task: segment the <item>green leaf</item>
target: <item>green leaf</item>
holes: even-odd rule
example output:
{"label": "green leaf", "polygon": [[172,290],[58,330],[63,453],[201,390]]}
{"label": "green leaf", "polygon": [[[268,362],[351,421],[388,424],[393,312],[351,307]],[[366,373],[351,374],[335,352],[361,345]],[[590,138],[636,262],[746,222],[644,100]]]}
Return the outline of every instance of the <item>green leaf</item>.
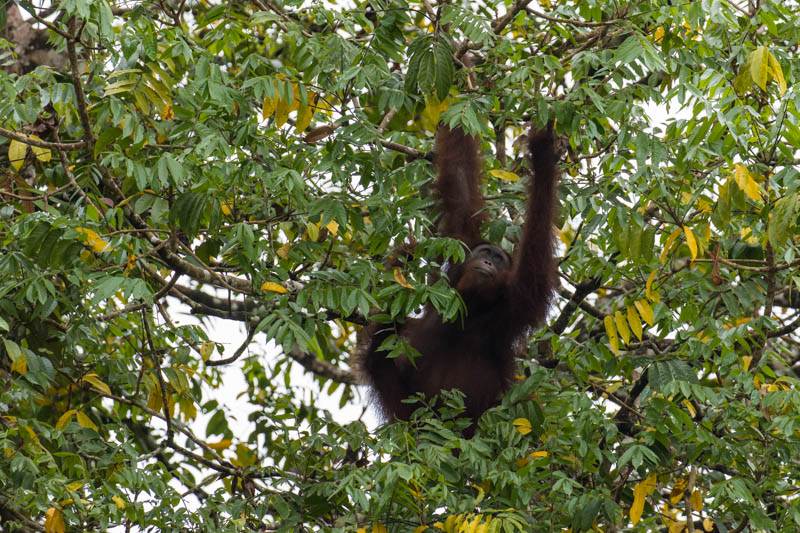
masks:
{"label": "green leaf", "polygon": [[768,228],[768,234],[769,242],[776,248],[781,248],[787,240],[796,234],[798,216],[800,215],[800,193],[795,193],[786,196],[778,200],[775,204],[772,210]]}
{"label": "green leaf", "polygon": [[108,127],[101,132],[96,141],[94,149],[94,158],[97,159],[104,149],[122,134],[122,130],[115,127]]}
{"label": "green leaf", "polygon": [[639,35],[633,34],[626,39],[618,48],[615,53],[615,57],[616,61],[622,64],[626,64],[630,63],[636,59],[642,54],[643,49]]}
{"label": "green leaf", "polygon": [[420,90],[425,94],[431,94],[434,90],[436,78],[436,58],[432,50],[427,49],[420,54],[418,80]]}
{"label": "green leaf", "polygon": [[455,67],[453,57],[454,50],[450,44],[450,37],[444,34],[440,34],[436,42],[434,49],[434,53],[436,60],[437,69],[436,76],[436,93],[439,100],[443,100],[447,97],[455,75]]}
{"label": "green leaf", "polygon": [[576,531],[587,531],[591,529],[598,516],[601,506],[602,500],[599,498],[590,498],[588,502],[583,506],[578,515],[578,519],[576,525]]}
{"label": "green leaf", "polygon": [[201,226],[204,219],[206,208],[206,197],[201,193],[187,192],[180,195],[176,200],[169,214],[170,223],[175,224],[188,235],[192,236],[196,235]]}
{"label": "green leaf", "polygon": [[695,384],[699,383],[697,376],[690,366],[683,361],[679,360],[667,360],[655,362],[648,368],[648,383],[656,390],[662,390],[669,384],[674,381],[682,381]]}

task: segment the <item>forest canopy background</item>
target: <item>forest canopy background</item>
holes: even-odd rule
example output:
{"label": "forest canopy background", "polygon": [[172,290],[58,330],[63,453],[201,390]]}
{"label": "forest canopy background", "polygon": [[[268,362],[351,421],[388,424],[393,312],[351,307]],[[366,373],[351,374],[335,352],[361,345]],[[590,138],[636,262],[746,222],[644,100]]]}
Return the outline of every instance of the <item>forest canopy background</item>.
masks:
{"label": "forest canopy background", "polygon": [[[795,1],[441,1],[371,0],[346,6],[288,0],[119,2],[67,0],[40,5],[29,1],[5,2],[0,11],[0,529],[10,531],[356,531],[797,531],[800,445],[798,220],[800,205],[797,57],[800,17]],[[458,394],[448,394],[447,409],[370,433],[362,422],[343,423],[319,406],[332,393],[351,403],[358,380],[348,365],[358,330],[375,309],[399,321],[428,302],[456,321],[463,306],[444,280],[426,285],[440,258],[458,258],[464,253],[455,241],[436,237],[430,148],[438,121],[459,125],[481,137],[490,210],[486,236],[510,251],[520,234],[527,172],[515,141],[529,124],[548,120],[567,141],[557,227],[561,287],[550,318],[531,340],[519,365],[519,383],[481,421],[475,438],[461,439]],[[209,327],[208,316],[243,324],[249,334],[241,347],[222,353],[229,338]],[[228,398],[238,394],[252,406],[250,434],[234,431]],[[220,367],[241,372],[247,387],[222,394]],[[320,398],[299,389],[291,371],[300,367],[318,384]],[[386,257],[403,242],[415,244],[386,268]],[[183,326],[175,320],[186,307],[200,320]],[[277,353],[264,351],[262,341],[274,341]]]}

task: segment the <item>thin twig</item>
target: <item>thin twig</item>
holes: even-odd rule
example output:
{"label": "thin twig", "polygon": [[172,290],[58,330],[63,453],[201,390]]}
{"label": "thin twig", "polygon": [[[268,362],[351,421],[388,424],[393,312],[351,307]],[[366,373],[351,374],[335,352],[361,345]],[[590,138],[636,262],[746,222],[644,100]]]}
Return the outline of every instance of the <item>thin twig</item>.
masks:
{"label": "thin twig", "polygon": [[550,16],[527,6],[526,11],[535,16],[542,18],[551,22],[567,24],[582,27],[603,27],[610,26],[617,22],[619,19],[614,19],[604,22],[590,22],[573,19],[569,19]]}
{"label": "thin twig", "polygon": [[227,358],[213,361],[211,360],[206,361],[206,366],[221,366],[229,364],[236,361],[244,352],[250,344],[254,336],[256,328],[254,325],[248,325],[248,331],[246,339],[244,341],[234,353],[234,354]]}

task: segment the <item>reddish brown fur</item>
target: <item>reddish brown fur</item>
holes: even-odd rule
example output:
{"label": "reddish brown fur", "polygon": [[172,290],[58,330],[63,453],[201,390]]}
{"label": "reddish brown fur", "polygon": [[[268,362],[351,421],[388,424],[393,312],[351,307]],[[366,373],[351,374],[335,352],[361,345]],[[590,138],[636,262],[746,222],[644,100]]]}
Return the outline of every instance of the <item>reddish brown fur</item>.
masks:
{"label": "reddish brown fur", "polygon": [[441,200],[443,213],[439,223],[439,230],[442,235],[463,240],[470,248],[480,241],[480,227],[487,217],[483,210],[485,203],[480,189],[482,163],[477,140],[459,128],[453,129],[442,127],[438,132],[435,151],[435,161],[439,174],[435,187]]}
{"label": "reddish brown fur", "polygon": [[[450,267],[447,272],[452,286],[458,289],[467,307],[467,314],[457,322],[445,323],[432,306],[428,306],[421,318],[410,318],[395,327],[373,324],[367,327],[356,360],[372,389],[378,406],[386,419],[407,419],[418,406],[401,401],[420,391],[427,397],[433,397],[443,390],[458,389],[464,393],[467,415],[475,420],[501,398],[513,380],[515,348],[526,339],[531,327],[542,322],[550,304],[556,280],[552,223],[556,206],[557,160],[552,127],[529,133],[528,145],[534,176],[529,181],[527,193],[527,215],[522,235],[509,269],[506,262],[498,261],[493,276],[481,275],[478,257]],[[443,212],[439,229],[442,235],[462,239],[472,250],[481,243],[480,225],[485,219],[484,200],[480,191],[481,164],[477,140],[458,129],[441,128],[437,137],[435,160],[438,168],[438,177],[435,185],[441,199]],[[415,359],[413,366],[406,357],[390,359],[377,347],[395,331],[423,355]]]}

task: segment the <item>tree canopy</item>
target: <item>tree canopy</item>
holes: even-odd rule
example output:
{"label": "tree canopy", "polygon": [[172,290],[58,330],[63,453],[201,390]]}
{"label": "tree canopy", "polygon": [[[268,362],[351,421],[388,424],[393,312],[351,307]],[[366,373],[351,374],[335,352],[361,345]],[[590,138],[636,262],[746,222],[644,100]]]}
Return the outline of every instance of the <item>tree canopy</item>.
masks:
{"label": "tree canopy", "polygon": [[[368,0],[343,3],[266,0],[55,1],[18,0],[0,9],[0,529],[10,531],[493,531],[753,531],[797,531],[800,526],[800,300],[798,266],[800,95],[797,90],[800,13],[796,2],[732,1],[471,0],[467,1]],[[481,138],[490,214],[484,234],[510,252],[520,235],[527,173],[516,141],[529,125],[550,120],[566,143],[557,228],[560,288],[551,313],[519,359],[519,381],[496,407],[482,416],[475,438],[462,438],[459,394],[448,393],[444,410],[421,409],[414,421],[370,429],[361,421],[340,421],[330,406],[364,401],[349,363],[360,329],[375,311],[399,321],[429,302],[454,321],[464,307],[444,278],[427,285],[443,259],[464,257],[458,242],[437,236],[431,153],[437,123],[457,124]],[[248,339],[237,347],[210,316],[244,326]],[[251,405],[246,433],[228,402],[238,395]],[[242,391],[225,384],[221,369],[243,375]],[[316,384],[312,393],[297,383],[298,367]]]}

